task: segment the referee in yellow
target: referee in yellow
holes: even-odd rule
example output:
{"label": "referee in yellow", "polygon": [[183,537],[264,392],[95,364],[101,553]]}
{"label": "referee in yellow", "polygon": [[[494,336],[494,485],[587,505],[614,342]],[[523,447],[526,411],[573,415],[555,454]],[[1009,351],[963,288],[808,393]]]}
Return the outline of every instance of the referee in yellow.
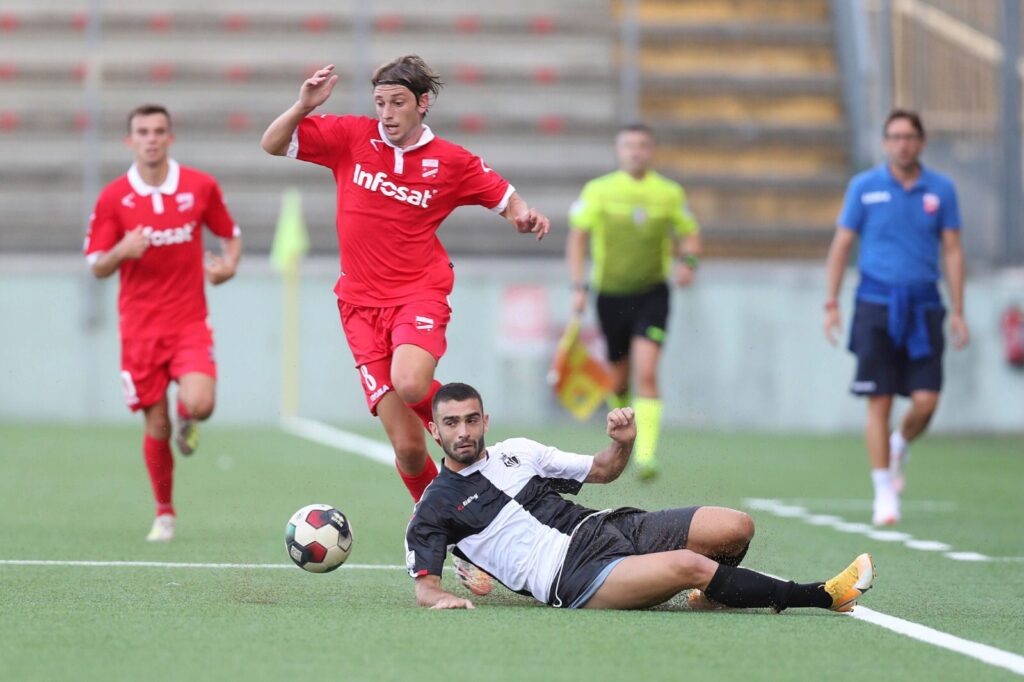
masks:
{"label": "referee in yellow", "polygon": [[[606,342],[613,375],[613,396],[608,400],[612,409],[633,404],[638,432],[633,453],[642,480],[649,480],[658,474],[655,454],[663,409],[656,375],[662,344],[665,340],[670,299],[667,281],[670,275],[677,286],[686,287],[694,281],[700,250],[699,225],[688,208],[686,195],[681,185],[651,170],[656,147],[652,130],[644,124],[630,124],[619,130],[616,139],[617,170],[587,182],[570,212],[570,229],[566,253],[573,291],[573,312],[583,314],[591,290],[596,293],[597,316]],[[592,260],[589,280],[586,272],[587,242]],[[633,370],[635,398],[630,397],[630,371]]]}

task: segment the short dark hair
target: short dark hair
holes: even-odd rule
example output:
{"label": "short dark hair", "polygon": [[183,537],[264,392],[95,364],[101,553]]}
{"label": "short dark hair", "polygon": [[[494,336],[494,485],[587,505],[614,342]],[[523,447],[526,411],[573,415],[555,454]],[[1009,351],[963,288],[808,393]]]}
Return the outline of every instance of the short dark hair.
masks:
{"label": "short dark hair", "polygon": [[127,129],[130,134],[133,119],[138,116],[146,116],[156,114],[163,114],[167,119],[169,127],[171,124],[171,117],[167,108],[158,104],[148,103],[137,106],[128,113],[127,120]]}
{"label": "short dark hair", "polygon": [[654,138],[654,133],[651,127],[642,122],[637,121],[624,124],[619,128],[618,133],[629,132],[638,132],[646,134],[651,137]]}
{"label": "short dark hair", "polygon": [[468,384],[457,382],[453,382],[441,386],[433,396],[431,405],[432,409],[432,413],[436,413],[437,407],[441,402],[456,401],[462,401],[476,399],[480,404],[482,412],[483,404],[482,398],[477,390]]}
{"label": "short dark hair", "polygon": [[883,136],[887,136],[889,126],[893,121],[902,119],[909,121],[921,138],[925,139],[926,135],[920,115],[916,112],[908,109],[896,108],[891,111],[886,118],[883,128]]}
{"label": "short dark hair", "polygon": [[372,77],[371,82],[374,87],[381,85],[401,85],[410,90],[418,100],[423,94],[430,93],[433,97],[437,96],[444,84],[440,78],[423,59],[415,54],[405,55],[379,66],[375,71]]}

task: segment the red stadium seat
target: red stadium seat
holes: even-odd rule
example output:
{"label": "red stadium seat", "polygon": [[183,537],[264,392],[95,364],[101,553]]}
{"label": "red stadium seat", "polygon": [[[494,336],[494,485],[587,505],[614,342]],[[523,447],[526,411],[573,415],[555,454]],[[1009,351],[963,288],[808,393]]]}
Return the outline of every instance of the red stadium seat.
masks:
{"label": "red stadium seat", "polygon": [[478,16],[474,15],[464,15],[457,18],[455,22],[455,27],[458,32],[463,33],[474,33],[480,30],[480,20]]}
{"label": "red stadium seat", "polygon": [[249,16],[241,14],[232,14],[224,17],[222,25],[225,30],[232,32],[239,32],[248,30],[250,23]]}
{"label": "red stadium seat", "polygon": [[321,14],[313,15],[306,18],[303,24],[306,31],[316,33],[320,33],[324,32],[330,28],[330,19],[327,15]]}
{"label": "red stadium seat", "polygon": [[147,23],[147,28],[152,31],[163,32],[169,30],[173,24],[171,16],[166,14],[157,14],[150,17]]}
{"label": "red stadium seat", "polygon": [[169,63],[159,63],[154,65],[150,68],[149,75],[153,81],[164,82],[171,80],[175,74],[175,69],[173,64]]}
{"label": "red stadium seat", "polygon": [[457,81],[468,84],[477,84],[481,82],[482,78],[482,72],[478,67],[471,65],[463,65],[456,68],[455,74]]}
{"label": "red stadium seat", "polygon": [[469,114],[459,117],[459,127],[463,132],[470,133],[479,133],[483,132],[486,126],[484,117],[476,114]]}
{"label": "red stadium seat", "polygon": [[555,30],[556,26],[555,20],[549,16],[536,16],[531,19],[529,25],[531,31],[535,33],[546,34],[553,32]]}

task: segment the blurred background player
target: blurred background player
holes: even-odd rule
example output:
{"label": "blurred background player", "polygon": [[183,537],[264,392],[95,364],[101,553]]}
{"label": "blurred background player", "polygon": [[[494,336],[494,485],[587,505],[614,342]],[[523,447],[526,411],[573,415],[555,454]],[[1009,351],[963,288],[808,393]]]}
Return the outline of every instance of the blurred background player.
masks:
{"label": "blurred background player", "polygon": [[652,512],[626,507],[596,511],[563,499],[562,493],[577,494],[584,483],[612,483],[626,466],[638,432],[631,407],[611,409],[606,418],[606,432],[612,443],[592,456],[571,453],[524,438],[512,438],[487,447],[485,441],[489,421],[479,393],[467,384],[451,383],[435,392],[432,431],[444,450],[443,470],[416,508],[406,532],[407,568],[416,581],[417,603],[432,608],[473,608],[472,602],[442,590],[440,580],[446,549],[449,544],[511,588],[555,607],[632,609],[652,607],[687,589],[697,588],[708,595],[691,594],[690,606],[771,607],[779,611],[792,607],[816,607],[848,612],[871,585],[874,571],[870,556],[862,553],[846,570],[827,582],[800,584],[771,577],[738,567],[754,534],[753,520],[744,512],[718,507],[689,507]]}
{"label": "blurred background player", "polygon": [[[924,167],[919,160],[927,139],[920,117],[912,111],[896,109],[889,114],[884,125],[884,146],[887,162],[854,177],[849,184],[827,260],[827,295],[824,307],[824,329],[827,340],[834,345],[841,327],[838,297],[848,256],[856,238],[861,237],[858,267],[860,274],[849,345],[858,362],[851,391],[868,399],[865,436],[874,487],[873,523],[880,526],[898,523],[908,444],[924,432],[937,406],[942,385],[943,321],[946,313],[938,288],[941,260],[945,266],[951,309],[950,328],[955,348],[964,349],[970,338],[964,315],[964,260],[957,194],[951,179]],[[911,397],[911,405],[898,427],[888,433],[894,394]]]}
{"label": "blurred background player", "polygon": [[[609,401],[613,408],[631,404],[630,377],[632,368],[635,396],[632,400],[637,422],[636,460],[641,478],[650,479],[657,474],[655,454],[661,422],[662,406],[657,377],[661,348],[666,336],[670,296],[666,281],[670,274],[677,287],[689,286],[694,278],[701,246],[698,223],[690,211],[682,186],[651,169],[656,146],[652,130],[641,123],[622,127],[615,140],[619,169],[588,182],[572,207],[566,251],[573,292],[573,313],[583,313],[589,289],[595,291],[597,314],[606,343],[613,376],[613,395]],[[586,249],[589,240],[592,264],[589,284],[585,270]]]}
{"label": "blurred background player", "polygon": [[371,78],[377,119],[358,116],[309,115],[329,98],[338,79],[333,64],[319,70],[302,84],[299,100],[268,126],[261,143],[266,152],[319,164],[332,170],[337,184],[337,232],[341,257],[341,274],[335,287],[342,324],[359,372],[368,407],[380,419],[395,452],[397,470],[415,501],[438,472],[428,453],[423,429],[429,424],[431,399],[439,384],[434,378],[435,366],[446,350],[446,330],[451,314],[448,298],[454,282],[453,266],[436,233],[442,221],[459,205],[481,205],[508,219],[519,231],[543,238],[549,228],[549,219],[526,205],[507,181],[468,151],[436,136],[423,121],[443,83],[421,58],[408,54],[379,67]]}
{"label": "blurred background player", "polygon": [[[197,423],[212,415],[215,401],[216,370],[212,332],[207,322],[204,277],[216,286],[234,277],[242,249],[240,232],[224,203],[215,178],[180,164],[167,155],[174,138],[169,112],[162,105],[148,104],[137,107],[129,114],[127,143],[135,160],[126,173],[105,187],[97,200],[85,245],[85,254],[97,279],[120,273],[119,303],[122,377],[126,403],[132,411],[143,410],[145,422],[143,451],[156,503],[156,516],[147,541],[169,541],[175,537],[176,516],[172,500],[173,458],[169,442],[171,431],[167,392],[170,381],[178,382],[175,441],[181,455],[190,455],[198,445]],[[222,255],[204,254],[202,236],[204,224],[221,239]]]}

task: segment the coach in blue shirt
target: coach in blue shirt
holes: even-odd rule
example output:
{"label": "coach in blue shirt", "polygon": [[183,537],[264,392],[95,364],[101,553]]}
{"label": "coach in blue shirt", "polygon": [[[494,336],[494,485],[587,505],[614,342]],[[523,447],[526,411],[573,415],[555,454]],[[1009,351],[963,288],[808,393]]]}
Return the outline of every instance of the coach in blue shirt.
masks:
{"label": "coach in blue shirt", "polygon": [[[925,132],[919,115],[899,108],[890,113],[884,125],[884,147],[887,163],[859,174],[850,181],[827,260],[827,293],[824,324],[826,338],[835,346],[841,326],[838,297],[849,253],[856,238],[860,237],[859,276],[849,347],[859,361],[851,392],[867,397],[868,411],[865,435],[874,488],[873,523],[888,526],[898,521],[909,444],[925,430],[937,406],[942,383],[943,323],[946,312],[938,289],[940,256],[944,264],[951,307],[950,329],[955,347],[962,348],[969,342],[969,331],[963,316],[964,265],[960,233],[961,224],[956,192],[952,180],[923,166],[918,159],[925,148]],[[911,405],[898,428],[888,434],[894,394],[911,397]]]}

